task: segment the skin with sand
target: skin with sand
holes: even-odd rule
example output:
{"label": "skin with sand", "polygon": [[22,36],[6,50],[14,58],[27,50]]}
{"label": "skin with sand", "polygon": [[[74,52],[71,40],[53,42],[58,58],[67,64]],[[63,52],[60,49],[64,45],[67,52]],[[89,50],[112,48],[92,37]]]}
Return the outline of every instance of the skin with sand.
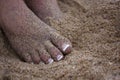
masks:
{"label": "skin with sand", "polygon": [[119,80],[120,78],[120,31],[119,27],[120,23],[120,0],[58,0],[58,3],[63,13],[64,14],[68,16],[60,22],[51,21],[51,27],[52,27],[58,31],[67,38],[71,41],[75,51],[72,51],[72,53],[66,56],[65,56],[64,60],[50,64],[47,65],[41,62],[38,66],[38,64],[29,64],[25,62],[22,62],[18,57],[14,55],[14,51],[13,50],[7,42],[5,37],[1,31],[0,29],[0,80],[30,80]]}
{"label": "skin with sand", "polygon": [[0,3],[0,21],[1,27],[3,30],[3,31],[8,39],[9,42],[12,48],[14,49],[21,59],[25,61],[25,62],[39,64],[41,61],[47,64],[50,63],[52,63],[54,61],[60,61],[64,56],[66,54],[70,53],[72,50],[72,46],[70,41],[66,38],[57,33],[57,31],[49,26],[49,23],[47,19],[49,17],[51,17],[57,20],[57,19],[62,18],[62,13],[60,10],[56,0],[16,0],[1,0]]}

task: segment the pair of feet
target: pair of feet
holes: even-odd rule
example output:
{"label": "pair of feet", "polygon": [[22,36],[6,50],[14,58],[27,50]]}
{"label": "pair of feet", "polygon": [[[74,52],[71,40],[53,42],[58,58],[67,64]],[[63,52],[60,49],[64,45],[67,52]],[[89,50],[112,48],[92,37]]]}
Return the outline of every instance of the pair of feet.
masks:
{"label": "pair of feet", "polygon": [[72,46],[69,40],[57,33],[56,31],[45,23],[48,23],[47,17],[51,17],[55,19],[58,19],[62,17],[62,13],[59,8],[56,0],[0,0],[0,25],[3,27],[1,27],[5,33],[11,45],[18,55],[25,61],[29,63],[33,63],[32,62],[36,64],[40,63],[42,61],[47,64],[50,63],[54,62],[52,61],[57,61],[61,60],[64,56],[66,54],[70,53],[72,49]]}

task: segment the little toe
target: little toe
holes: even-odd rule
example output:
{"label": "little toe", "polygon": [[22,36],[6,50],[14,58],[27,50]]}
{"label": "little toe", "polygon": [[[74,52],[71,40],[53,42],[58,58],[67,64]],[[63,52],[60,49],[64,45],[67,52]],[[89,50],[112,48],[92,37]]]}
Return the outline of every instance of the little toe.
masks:
{"label": "little toe", "polygon": [[55,61],[60,61],[64,56],[63,55],[59,50],[59,49],[54,46],[50,41],[46,41],[45,44],[45,46],[48,52]]}
{"label": "little toe", "polygon": [[71,52],[72,50],[72,45],[70,41],[66,38],[62,36],[57,33],[54,33],[52,38],[51,39],[53,44],[57,47],[65,54],[67,54]]}
{"label": "little toe", "polygon": [[30,53],[33,63],[38,64],[40,63],[40,57],[37,51],[34,51],[30,52]]}
{"label": "little toe", "polygon": [[46,64],[50,64],[54,62],[54,61],[48,53],[48,52],[44,50],[40,50],[39,55],[40,55],[40,59]]}

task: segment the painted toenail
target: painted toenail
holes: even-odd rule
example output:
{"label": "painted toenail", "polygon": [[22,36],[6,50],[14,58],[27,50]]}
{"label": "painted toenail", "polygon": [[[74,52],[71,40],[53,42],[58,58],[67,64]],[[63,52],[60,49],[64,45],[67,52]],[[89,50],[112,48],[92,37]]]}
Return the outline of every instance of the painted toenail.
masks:
{"label": "painted toenail", "polygon": [[62,46],[64,53],[66,50],[70,45],[68,44],[63,44],[63,46]]}
{"label": "painted toenail", "polygon": [[50,58],[49,61],[48,59],[49,64],[53,63],[54,60]]}
{"label": "painted toenail", "polygon": [[34,63],[33,62],[29,63],[33,65]]}
{"label": "painted toenail", "polygon": [[58,61],[62,59],[63,57],[63,55],[57,55],[57,59]]}

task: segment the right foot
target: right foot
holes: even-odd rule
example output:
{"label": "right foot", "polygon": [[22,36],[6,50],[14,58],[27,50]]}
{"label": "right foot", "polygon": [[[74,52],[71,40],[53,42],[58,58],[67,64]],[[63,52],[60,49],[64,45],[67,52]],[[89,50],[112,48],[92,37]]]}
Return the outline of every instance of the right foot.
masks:
{"label": "right foot", "polygon": [[6,35],[11,45],[16,52],[23,60],[27,62],[32,63],[32,62],[37,64],[41,62],[39,61],[43,61],[45,63],[52,63],[53,61],[57,61],[61,60],[64,56],[64,54],[67,54],[71,52],[72,48],[72,46],[69,40],[65,38],[59,34],[53,29],[40,20],[26,5],[23,0],[1,0],[0,3],[0,22],[1,20],[0,24],[2,24],[2,28]]}

